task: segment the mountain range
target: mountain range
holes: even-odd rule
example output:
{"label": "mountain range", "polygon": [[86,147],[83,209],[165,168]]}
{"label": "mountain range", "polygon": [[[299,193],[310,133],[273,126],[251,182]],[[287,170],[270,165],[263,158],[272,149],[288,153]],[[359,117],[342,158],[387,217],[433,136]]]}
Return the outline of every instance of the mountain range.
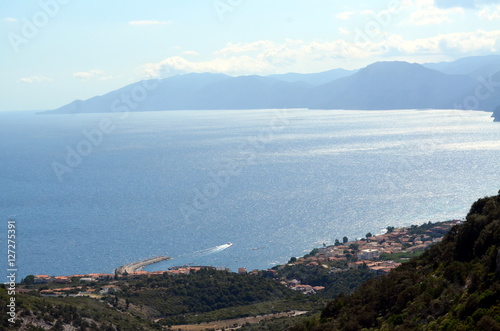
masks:
{"label": "mountain range", "polygon": [[458,109],[494,111],[500,106],[500,55],[463,58],[453,62],[449,62],[418,64],[398,61],[390,62],[377,62],[358,70],[335,69],[319,73],[307,74],[292,73],[266,76],[251,75],[234,77],[222,74],[202,73],[192,73],[155,80],[141,81],[87,100],[78,100],[46,113],[86,113],[132,111],[191,110],[294,108],[379,110],[392,109]]}

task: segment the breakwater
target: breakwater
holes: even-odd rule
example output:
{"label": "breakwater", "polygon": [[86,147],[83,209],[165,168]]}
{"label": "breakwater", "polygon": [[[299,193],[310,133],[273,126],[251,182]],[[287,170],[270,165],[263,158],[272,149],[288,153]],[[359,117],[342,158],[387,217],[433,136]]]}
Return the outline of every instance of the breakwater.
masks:
{"label": "breakwater", "polygon": [[149,265],[163,261],[170,260],[171,258],[172,257],[156,256],[158,257],[153,257],[138,261],[122,266],[119,267],[115,269],[115,274],[120,275],[125,273],[129,274],[135,272],[140,271],[145,267]]}

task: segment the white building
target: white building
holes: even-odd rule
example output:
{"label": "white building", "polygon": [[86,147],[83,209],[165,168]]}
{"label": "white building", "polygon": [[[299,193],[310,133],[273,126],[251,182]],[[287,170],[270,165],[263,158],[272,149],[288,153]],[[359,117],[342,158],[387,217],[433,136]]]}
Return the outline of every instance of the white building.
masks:
{"label": "white building", "polygon": [[380,251],[375,249],[366,249],[364,250],[363,250],[357,254],[359,260],[367,260],[378,259],[380,256]]}

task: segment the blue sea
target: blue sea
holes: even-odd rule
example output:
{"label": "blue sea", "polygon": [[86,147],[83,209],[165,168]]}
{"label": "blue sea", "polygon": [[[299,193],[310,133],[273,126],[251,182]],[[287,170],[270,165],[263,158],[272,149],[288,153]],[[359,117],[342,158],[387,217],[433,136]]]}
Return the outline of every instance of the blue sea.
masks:
{"label": "blue sea", "polygon": [[388,226],[405,226],[465,217],[471,204],[480,197],[496,194],[500,188],[500,123],[493,123],[489,113],[456,110],[342,111],[293,109],[289,110],[179,111],[114,114],[41,115],[30,112],[0,112],[0,215],[1,265],[7,274],[6,240],[8,219],[16,220],[16,263],[19,278],[31,274],[65,275],[91,273],[112,273],[116,267],[153,256],[171,256],[173,260],[149,266],[147,270],[163,270],[176,265],[212,265],[217,267],[259,269],[287,262],[291,256],[300,256],[316,247],[347,235],[351,239],[364,236],[367,232],[378,233]]}

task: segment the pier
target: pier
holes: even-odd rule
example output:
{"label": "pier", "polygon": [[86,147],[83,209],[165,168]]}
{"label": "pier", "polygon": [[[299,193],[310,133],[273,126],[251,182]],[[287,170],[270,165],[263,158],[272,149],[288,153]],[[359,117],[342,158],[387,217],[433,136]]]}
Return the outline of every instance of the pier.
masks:
{"label": "pier", "polygon": [[172,257],[158,256],[157,257],[153,257],[138,261],[122,266],[119,267],[115,269],[115,274],[120,275],[124,274],[125,273],[129,274],[135,272],[140,271],[145,267],[149,265],[157,263],[163,261],[170,260],[171,258]]}

